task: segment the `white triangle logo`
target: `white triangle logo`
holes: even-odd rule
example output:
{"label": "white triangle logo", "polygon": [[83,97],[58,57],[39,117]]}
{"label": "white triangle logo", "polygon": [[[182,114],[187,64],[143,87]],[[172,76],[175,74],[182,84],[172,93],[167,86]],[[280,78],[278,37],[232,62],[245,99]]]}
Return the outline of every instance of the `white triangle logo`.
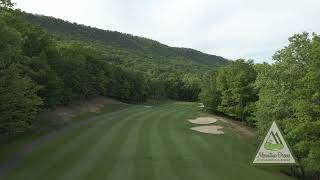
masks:
{"label": "white triangle logo", "polygon": [[279,129],[277,125],[274,120],[260,148],[259,149],[253,162],[255,164],[296,164],[296,161],[293,156]]}

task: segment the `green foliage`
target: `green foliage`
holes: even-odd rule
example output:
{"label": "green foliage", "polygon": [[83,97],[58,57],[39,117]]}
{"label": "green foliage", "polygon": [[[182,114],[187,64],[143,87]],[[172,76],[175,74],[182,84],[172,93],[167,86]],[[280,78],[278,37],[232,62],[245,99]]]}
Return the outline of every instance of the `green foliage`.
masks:
{"label": "green foliage", "polygon": [[176,59],[174,60],[183,59],[183,63],[189,62],[195,65],[199,65],[210,66],[214,68],[219,67],[228,63],[226,59],[218,56],[210,55],[191,49],[181,48],[176,48],[170,47],[155,41],[145,38],[135,36],[114,31],[108,31],[95,28],[88,26],[80,25],[75,23],[71,23],[63,20],[51,17],[35,15],[26,13],[22,13],[22,16],[27,20],[41,26],[51,32],[73,39],[98,43],[107,45],[111,46],[116,49],[120,49],[132,55],[147,58],[150,63],[156,63],[160,61],[163,61],[169,64],[171,60]]}
{"label": "green foliage", "polygon": [[0,19],[0,38],[1,42],[0,45],[0,49],[1,57],[11,57],[15,55],[20,46],[21,42],[21,35],[15,29],[8,27],[6,23]]}
{"label": "green foliage", "polygon": [[228,65],[221,68],[213,75],[208,78],[204,83],[200,97],[202,101],[207,109],[212,111],[221,112],[240,119],[247,122],[253,124],[251,116],[254,110],[254,104],[257,99],[256,93],[257,93],[254,87],[254,84],[257,74],[254,68],[253,62],[251,61],[246,62],[246,61],[241,59],[233,62]]}
{"label": "green foliage", "polygon": [[36,84],[35,84],[27,77],[22,76],[19,71],[18,66],[9,62],[1,57],[0,60],[0,110],[0,133],[11,133],[9,134],[24,131],[32,126],[31,125],[38,110],[38,106],[42,103],[41,99],[36,94],[39,88]]}
{"label": "green foliage", "polygon": [[317,176],[320,172],[319,164],[320,156],[320,100],[320,41],[320,37],[314,33],[311,38],[307,33],[295,35],[289,39],[289,45],[276,53],[273,57],[275,63],[271,65],[266,63],[254,65],[250,62],[246,62],[242,60],[238,60],[220,69],[214,74],[208,77],[204,84],[200,95],[200,99],[208,110],[221,112],[245,120],[251,124],[255,123],[258,129],[258,137],[262,140],[272,121],[277,121],[293,149],[294,153],[303,169],[301,172],[306,172],[308,176]]}
{"label": "green foliage", "polygon": [[0,89],[0,133],[14,133],[18,131],[23,131],[29,128],[37,112],[38,108],[37,108],[42,102],[40,98],[36,94],[39,88],[36,84],[32,82],[29,78],[23,75],[19,69],[19,64],[15,62],[20,58],[19,51],[19,47],[21,47],[21,35],[14,29],[9,27],[5,22],[0,19]]}
{"label": "green foliage", "polygon": [[64,85],[63,81],[59,78],[56,72],[52,70],[52,69],[48,63],[45,55],[41,55],[40,57],[35,57],[31,58],[29,63],[28,65],[30,68],[29,77],[30,77],[42,87],[38,92],[38,96],[42,97],[43,101],[44,101],[43,106],[44,108],[48,108],[53,109],[59,104],[61,103]]}
{"label": "green foliage", "polygon": [[11,0],[0,0],[0,7],[11,8],[14,6],[14,3],[11,2]]}
{"label": "green foliage", "polygon": [[57,105],[70,103],[71,101],[97,95],[112,96],[125,101],[132,101],[137,102],[144,101],[147,97],[147,88],[145,82],[144,77],[141,73],[121,67],[115,64],[109,63],[115,59],[105,54],[99,47],[76,41],[69,41],[59,40],[42,29],[26,22],[19,16],[15,10],[7,9],[1,9],[0,16],[0,66],[1,74],[0,83],[1,101],[0,133],[14,133],[24,131],[32,127],[33,122],[37,113],[41,109],[54,109]]}
{"label": "green foliage", "polygon": [[218,105],[218,110],[225,113],[235,117],[239,118],[244,121],[245,119],[250,117],[254,109],[254,103],[257,99],[256,92],[254,88],[254,84],[256,77],[257,73],[254,69],[252,61],[245,62],[245,61],[241,59],[234,62],[229,65],[222,68],[218,72],[217,77],[217,89],[221,94],[221,102],[219,106]]}
{"label": "green foliage", "polygon": [[[131,99],[120,97],[119,93],[127,96],[138,92],[150,97],[159,99],[168,97],[173,99],[194,101],[198,99],[198,95],[200,91],[200,77],[209,70],[215,69],[228,63],[228,60],[217,56],[205,54],[195,50],[182,48],[172,48],[155,41],[122,33],[102,30],[72,23],[50,17],[34,15],[18,11],[13,12],[18,18],[9,17],[15,28],[19,29],[26,38],[23,44],[23,50],[26,56],[39,56],[43,51],[47,56],[48,64],[54,64],[52,68],[64,82],[66,87],[64,93],[62,102],[69,102],[75,98],[86,97],[95,94],[106,94],[105,91],[109,92],[109,95],[123,99]],[[114,86],[112,78],[103,76],[105,72],[90,68],[92,72],[86,72],[87,65],[87,61],[92,62],[99,61],[103,61],[109,65],[114,65],[125,71],[142,75],[144,86],[138,86],[146,90],[130,93],[126,91],[134,86],[122,78],[117,76],[119,82],[123,81],[122,85],[116,84],[120,89],[120,92],[112,92],[113,90],[106,88],[106,84],[110,83]],[[55,34],[51,35],[40,28],[26,23],[22,24],[16,20],[21,18],[40,26]],[[63,72],[70,70],[66,67],[72,68],[69,76]],[[97,85],[99,90],[88,86]],[[85,80],[84,76],[92,78]],[[100,84],[95,81],[105,81]],[[115,73],[107,72],[111,76]],[[52,50],[56,46],[58,50]],[[113,67],[108,69],[112,71]],[[76,78],[72,80],[71,76]],[[24,28],[28,26],[26,30]]]}
{"label": "green foliage", "polygon": [[300,163],[310,175],[315,175],[315,173],[320,173],[319,163],[320,141],[319,139],[320,135],[320,73],[320,37],[314,34],[310,39],[307,33],[295,35],[289,39],[289,45],[283,49],[277,52],[274,56],[275,63],[272,65],[263,64],[258,69],[259,73],[257,78],[256,85],[259,89],[259,100],[257,104],[256,118],[259,131],[260,137],[267,131],[268,127],[272,121],[276,120],[283,130],[291,146]]}
{"label": "green foliage", "polygon": [[202,84],[201,92],[199,95],[200,100],[204,105],[205,109],[212,112],[218,112],[218,107],[221,102],[221,94],[219,90],[218,92],[217,86],[217,82],[216,78],[217,72],[215,72],[212,74],[207,76],[204,80]]}

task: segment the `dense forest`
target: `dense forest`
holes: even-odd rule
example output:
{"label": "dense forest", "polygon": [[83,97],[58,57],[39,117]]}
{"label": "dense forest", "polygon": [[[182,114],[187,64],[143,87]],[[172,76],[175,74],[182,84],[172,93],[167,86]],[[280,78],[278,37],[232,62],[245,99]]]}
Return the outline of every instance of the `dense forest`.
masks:
{"label": "dense forest", "polygon": [[163,63],[169,63],[172,61],[179,60],[188,61],[196,66],[201,65],[206,65],[215,67],[219,67],[227,63],[227,60],[221,57],[213,55],[206,54],[192,49],[172,47],[162,44],[156,41],[141,37],[139,37],[114,31],[110,31],[104,30],[99,29],[88,26],[68,22],[61,19],[39,15],[21,12],[21,16],[26,20],[40,26],[44,28],[50,32],[60,35],[69,39],[84,40],[82,41],[94,42],[111,46],[125,51],[128,53],[134,53],[135,56],[141,56],[140,60],[141,59],[149,58],[148,61],[163,61]]}
{"label": "dense forest", "polygon": [[169,99],[194,101],[198,99],[201,79],[207,72],[230,62],[220,57],[205,54],[195,50],[169,47],[151,40],[117,32],[106,31],[71,23],[48,17],[31,15],[12,8],[10,1],[1,1],[0,24],[0,64],[0,109],[1,113],[0,118],[0,133],[13,134],[27,130],[31,128],[37,114],[41,111],[47,109],[54,109],[59,105],[71,104],[74,100],[85,99],[96,95],[112,97],[125,102],[138,103],[150,98],[158,99],[171,98]]}
{"label": "dense forest", "polygon": [[209,111],[222,113],[236,118],[248,124],[258,127],[258,138],[263,139],[272,122],[275,120],[284,132],[286,138],[289,142],[300,165],[299,170],[292,169],[292,174],[299,174],[303,177],[308,176],[315,177],[319,177],[320,171],[320,74],[320,36],[315,34],[311,36],[307,33],[302,33],[289,38],[289,45],[275,53],[273,57],[274,63],[270,65],[266,63],[262,64],[255,64],[251,61],[239,60],[235,61],[228,65],[221,68],[206,78],[202,86],[202,90],[200,95],[200,99]]}

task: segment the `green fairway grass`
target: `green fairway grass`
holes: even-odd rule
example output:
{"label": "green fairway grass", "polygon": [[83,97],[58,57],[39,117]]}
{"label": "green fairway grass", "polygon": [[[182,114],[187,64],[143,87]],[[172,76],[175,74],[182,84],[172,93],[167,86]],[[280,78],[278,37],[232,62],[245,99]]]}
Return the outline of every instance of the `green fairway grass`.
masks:
{"label": "green fairway grass", "polygon": [[[8,137],[0,137],[0,142],[1,146],[0,151],[0,164],[4,161],[5,161],[7,156],[14,154],[15,150],[21,148],[26,144],[38,139],[43,136],[55,130],[60,128],[62,126],[67,124],[69,123],[61,123],[61,120],[56,122],[55,122],[49,118],[53,117],[46,117],[48,118],[42,120],[48,121],[46,122],[42,124],[46,124],[40,128],[30,132],[28,132],[14,136]],[[110,104],[109,104],[105,107],[103,107],[100,111],[83,113],[78,116],[74,117],[70,122],[69,124],[90,118],[99,115],[111,113],[128,107],[132,105],[121,103],[114,101]],[[48,122],[52,121],[53,122],[49,123]]]}
{"label": "green fairway grass", "polygon": [[65,132],[42,144],[28,156],[13,170],[6,177],[0,178],[7,180],[19,180],[23,179],[38,180],[79,180],[83,179],[98,180],[102,179],[125,180],[188,180],[239,179],[254,180],[259,179],[263,180],[292,179],[271,168],[256,167],[250,164],[257,147],[253,146],[250,140],[240,138],[227,123],[217,122],[224,127],[225,134],[220,135],[204,134],[190,130],[194,125],[186,120],[197,117],[202,112],[197,103],[175,102],[168,102],[146,108],[142,105],[134,105],[112,112],[100,115],[94,120]]}

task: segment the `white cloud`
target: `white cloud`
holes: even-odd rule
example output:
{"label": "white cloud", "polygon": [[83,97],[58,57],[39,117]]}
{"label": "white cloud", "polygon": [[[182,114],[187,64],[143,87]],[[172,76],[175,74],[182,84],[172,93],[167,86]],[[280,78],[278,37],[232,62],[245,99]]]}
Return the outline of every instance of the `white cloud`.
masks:
{"label": "white cloud", "polygon": [[320,17],[320,1],[316,0],[239,0],[235,1],[229,0],[118,0],[57,0],[53,1],[45,0],[16,0],[18,8],[30,12],[52,16],[83,24],[94,26],[100,28],[129,33],[154,39],[166,44],[173,46],[194,48],[205,52],[222,56],[232,59],[241,58],[249,58],[254,59],[258,62],[266,61],[270,62],[272,54],[286,44],[287,38],[296,33],[300,33],[304,31],[320,33],[320,24],[317,19]]}

